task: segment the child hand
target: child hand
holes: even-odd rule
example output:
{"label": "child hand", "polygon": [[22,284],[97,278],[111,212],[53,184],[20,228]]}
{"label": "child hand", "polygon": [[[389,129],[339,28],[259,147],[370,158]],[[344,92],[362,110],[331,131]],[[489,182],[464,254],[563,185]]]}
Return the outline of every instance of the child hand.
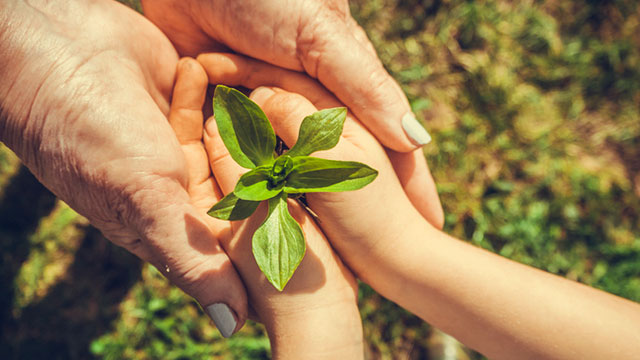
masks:
{"label": "child hand", "polygon": [[[266,216],[266,209],[263,205],[246,221],[227,222],[207,216],[209,225],[217,237],[244,281],[249,297],[249,303],[265,326],[271,340],[274,357],[304,358],[359,358],[363,356],[361,323],[357,307],[357,287],[353,276],[333,252],[322,232],[308,214],[296,202],[289,200],[289,207],[294,217],[302,227],[307,243],[307,249],[304,259],[283,291],[279,292],[269,283],[256,264],[251,249],[252,234]],[[170,116],[170,122],[181,144],[188,166],[188,181],[187,188],[193,205],[205,213],[226,194],[232,191],[238,179],[246,170],[242,168],[231,158],[218,134],[214,118],[210,118],[203,127],[202,107],[205,100],[207,77],[199,63],[192,59],[184,58],[179,63]],[[206,251],[210,244],[200,244],[200,248]]]}
{"label": "child hand", "polygon": [[[439,231],[420,216],[434,221],[420,194],[420,183],[411,183],[411,165],[419,169],[418,156],[412,162],[394,153],[385,151],[354,117],[348,117],[341,140],[335,148],[311,155],[334,159],[359,161],[377,169],[379,174],[375,181],[360,190],[341,193],[307,193],[308,203],[318,216],[320,225],[336,250],[355,273],[383,295],[490,358],[573,359],[596,358],[637,359],[640,328],[640,307],[635,303],[512,261],[461,241]],[[211,54],[200,56],[212,82],[252,88],[262,85],[274,85],[280,88],[259,87],[251,96],[264,110],[277,133],[287,144],[295,143],[302,118],[319,109],[341,105],[337,100],[314,81],[301,74],[284,70],[233,55]]]}
{"label": "child hand", "polygon": [[[318,216],[320,225],[342,258],[359,277],[375,287],[378,277],[375,270],[387,260],[395,242],[407,239],[403,234],[414,224],[425,222],[425,218],[437,227],[442,227],[443,215],[434,184],[421,151],[410,153],[401,153],[385,150],[358,120],[348,114],[340,141],[334,149],[311,154],[314,156],[338,160],[358,161],[379,170],[378,179],[361,190],[341,193],[307,193],[308,204]],[[208,73],[210,82],[250,88],[260,87],[251,94],[251,98],[262,107],[278,135],[290,146],[296,142],[300,125],[304,117],[320,109],[343,106],[336,98],[315,81],[302,74],[282,69],[254,60],[231,54],[204,54],[197,57]],[[264,87],[272,84],[279,87]]]}

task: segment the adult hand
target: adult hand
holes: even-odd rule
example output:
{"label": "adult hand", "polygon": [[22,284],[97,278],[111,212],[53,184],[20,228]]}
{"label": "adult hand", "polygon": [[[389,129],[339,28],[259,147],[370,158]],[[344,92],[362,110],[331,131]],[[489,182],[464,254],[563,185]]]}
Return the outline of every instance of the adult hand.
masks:
{"label": "adult hand", "polygon": [[31,1],[5,0],[0,3],[0,104],[0,137],[23,161],[41,182],[103,232],[107,238],[154,265],[175,284],[192,296],[206,309],[224,336],[228,336],[242,325],[247,315],[246,292],[238,275],[199,211],[191,203],[186,189],[187,175],[184,155],[168,121],[169,103],[178,57],[169,40],[148,20],[117,2],[108,0],[80,1]]}
{"label": "adult hand", "polygon": [[180,60],[169,120],[182,146],[188,166],[187,189],[192,203],[205,217],[208,224],[217,236],[243,279],[248,291],[250,303],[260,321],[264,323],[270,338],[274,358],[293,359],[304,358],[323,359],[358,359],[363,357],[362,328],[357,305],[357,285],[353,276],[334,253],[322,232],[312,218],[294,200],[289,200],[289,207],[304,233],[307,246],[305,256],[294,274],[282,292],[275,289],[258,268],[252,252],[252,235],[266,216],[266,208],[263,204],[248,220],[229,222],[207,216],[206,212],[225,195],[233,190],[238,179],[246,171],[232,159],[218,133],[216,124],[212,116],[203,127],[202,107],[205,100],[207,85],[207,75],[198,62],[190,58]]}
{"label": "adult hand", "polygon": [[228,49],[285,68],[304,72],[317,79],[340,99],[369,129],[385,146],[398,151],[407,152],[430,141],[430,136],[419,123],[411,111],[408,101],[399,86],[384,69],[365,33],[351,16],[347,0],[233,0],[141,0],[145,15],[164,31],[182,55],[194,56],[206,51],[222,51]]}

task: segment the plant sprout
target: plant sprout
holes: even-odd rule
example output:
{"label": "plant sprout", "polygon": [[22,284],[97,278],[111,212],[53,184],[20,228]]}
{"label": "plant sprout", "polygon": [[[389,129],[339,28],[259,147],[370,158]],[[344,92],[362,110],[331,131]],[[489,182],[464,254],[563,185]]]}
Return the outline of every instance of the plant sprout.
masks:
{"label": "plant sprout", "polygon": [[232,158],[241,166],[250,170],[241,177],[233,190],[210,209],[208,215],[225,220],[242,220],[252,215],[261,201],[268,201],[268,213],[265,220],[253,234],[252,249],[257,264],[268,280],[276,288],[281,292],[304,257],[306,246],[302,229],[289,212],[286,198],[312,192],[340,192],[360,189],[374,180],[379,172],[363,164],[356,162],[328,160],[309,156],[313,152],[331,149],[339,142],[347,112],[346,108],[334,108],[322,110],[304,118],[299,131],[298,142],[282,155],[275,153],[277,142],[275,133],[268,119],[260,107],[239,91],[222,85],[216,87],[214,97],[214,113],[220,135]]}

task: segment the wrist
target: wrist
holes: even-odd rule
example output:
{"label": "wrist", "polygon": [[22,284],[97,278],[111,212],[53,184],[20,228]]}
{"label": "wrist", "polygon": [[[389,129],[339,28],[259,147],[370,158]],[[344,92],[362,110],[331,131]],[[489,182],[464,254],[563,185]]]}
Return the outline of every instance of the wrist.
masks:
{"label": "wrist", "polygon": [[406,280],[420,270],[415,268],[424,265],[428,258],[421,258],[420,254],[425,254],[425,248],[439,231],[420,215],[412,206],[409,211],[392,212],[397,220],[389,220],[391,224],[397,221],[402,226],[394,226],[392,230],[383,235],[378,235],[379,239],[372,247],[368,249],[366,254],[360,254],[359,258],[363,260],[351,266],[358,278],[369,285],[382,295],[389,298],[391,294],[401,292]]}
{"label": "wrist", "polygon": [[363,359],[363,344],[361,319],[356,303],[351,299],[318,308],[278,315],[265,320],[265,326],[269,335],[274,359],[304,358],[309,359]]}

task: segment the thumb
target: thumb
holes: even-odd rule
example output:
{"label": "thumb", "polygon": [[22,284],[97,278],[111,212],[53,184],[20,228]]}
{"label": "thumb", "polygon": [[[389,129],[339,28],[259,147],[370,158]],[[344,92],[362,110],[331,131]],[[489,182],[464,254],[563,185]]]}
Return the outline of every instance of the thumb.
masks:
{"label": "thumb", "polygon": [[[172,184],[171,180],[159,179],[154,188],[164,187],[162,194],[147,190],[133,201],[139,204],[136,218],[133,225],[139,235],[145,251],[139,252],[174,284],[196,299],[211,318],[223,336],[228,337],[241,328],[247,317],[247,298],[244,286],[233,265],[204,219],[204,215],[190,204],[185,190],[176,182]],[[166,194],[179,194],[170,196]]]}
{"label": "thumb", "polygon": [[316,16],[302,29],[297,44],[298,54],[306,72],[317,79],[337,96],[368,128],[384,145],[397,151],[406,152],[426,144],[432,139],[411,111],[408,100],[395,80],[388,74],[371,48],[371,44],[365,36],[356,36],[348,17],[331,14],[325,17]]}

